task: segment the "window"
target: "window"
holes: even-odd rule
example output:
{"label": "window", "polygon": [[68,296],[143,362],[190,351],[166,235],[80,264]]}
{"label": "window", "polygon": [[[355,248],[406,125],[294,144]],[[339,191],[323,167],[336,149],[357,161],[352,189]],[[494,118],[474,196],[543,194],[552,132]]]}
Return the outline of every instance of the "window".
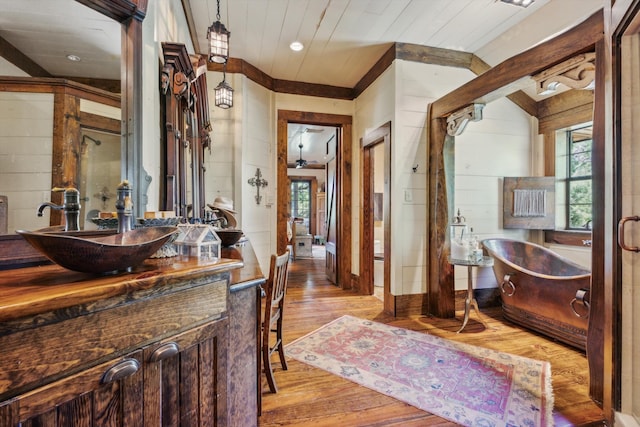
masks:
{"label": "window", "polygon": [[293,218],[305,218],[308,225],[309,224],[311,208],[311,188],[310,181],[304,180],[291,180],[291,214]]}
{"label": "window", "polygon": [[564,195],[564,216],[563,220],[566,229],[573,230],[591,229],[592,210],[592,126],[588,125],[562,131],[557,135],[558,149],[557,174],[559,187],[562,186],[560,193]]}

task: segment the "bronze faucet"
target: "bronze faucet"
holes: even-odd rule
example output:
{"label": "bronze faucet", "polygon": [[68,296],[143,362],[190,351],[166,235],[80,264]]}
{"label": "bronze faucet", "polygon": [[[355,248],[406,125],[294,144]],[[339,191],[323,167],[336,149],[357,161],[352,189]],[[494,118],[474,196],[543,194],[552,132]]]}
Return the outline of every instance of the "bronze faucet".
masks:
{"label": "bronze faucet", "polygon": [[117,192],[117,197],[115,205],[116,207],[118,223],[117,233],[122,233],[133,230],[133,211],[132,188],[128,181],[124,180],[118,185]]}
{"label": "bronze faucet", "polygon": [[63,210],[65,217],[65,226],[64,231],[79,231],[79,217],[81,205],[79,199],[79,191],[72,187],[67,188],[67,189],[56,187],[51,190],[54,192],[60,192],[64,191],[64,203],[61,205],[57,205],[51,202],[45,202],[39,205],[37,213],[37,217],[42,217],[44,209],[47,207],[58,210]]}

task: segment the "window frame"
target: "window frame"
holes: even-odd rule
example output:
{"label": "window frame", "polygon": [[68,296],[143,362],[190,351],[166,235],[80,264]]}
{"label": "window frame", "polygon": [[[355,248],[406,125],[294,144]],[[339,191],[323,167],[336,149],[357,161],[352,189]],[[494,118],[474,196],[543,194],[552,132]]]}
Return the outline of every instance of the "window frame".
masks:
{"label": "window frame", "polygon": [[[593,126],[591,124],[582,125],[570,128],[565,131],[566,137],[566,164],[566,175],[563,179],[565,188],[565,202],[566,206],[565,213],[565,225],[564,229],[570,231],[582,231],[591,229],[590,225],[592,220],[593,212],[593,190],[592,183],[593,177],[592,167],[589,175],[572,176],[572,166],[576,164],[573,160],[575,154],[580,154],[573,152],[573,143],[580,142],[587,140],[591,141],[589,152],[590,154],[590,163],[592,166],[593,155],[593,138],[586,138],[576,141],[573,135],[577,132]],[[590,208],[591,214],[591,218],[581,227],[572,226],[571,219],[572,206],[585,205],[584,203],[571,203],[571,185],[578,182],[588,182],[591,189],[591,204]],[[586,150],[580,153],[586,153]]]}
{"label": "window frame", "polygon": [[[313,209],[312,196],[312,183],[311,179],[297,178],[292,178],[290,181],[290,189],[291,195],[290,199],[291,207],[290,205],[291,216],[295,218],[298,217],[304,218],[311,222],[311,214]],[[307,184],[306,192],[308,195],[308,212],[307,216],[300,216],[299,214],[298,205],[300,200],[297,196],[294,200],[294,194],[300,194],[300,190],[298,187],[294,193],[294,186],[298,186],[300,184]]]}

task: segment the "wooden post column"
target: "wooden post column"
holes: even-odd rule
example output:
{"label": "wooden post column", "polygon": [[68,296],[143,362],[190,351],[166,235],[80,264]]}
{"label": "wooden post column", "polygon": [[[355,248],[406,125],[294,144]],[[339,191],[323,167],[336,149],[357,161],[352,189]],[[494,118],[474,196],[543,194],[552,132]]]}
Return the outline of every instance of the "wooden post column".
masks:
{"label": "wooden post column", "polygon": [[429,266],[427,290],[428,296],[428,314],[443,318],[455,317],[454,284],[453,268],[446,259],[450,249],[446,244],[446,236],[449,219],[447,193],[447,182],[444,163],[444,148],[447,135],[447,125],[445,117],[432,118],[431,106],[429,106],[428,121],[430,125],[428,143],[429,175],[428,173],[429,207]]}

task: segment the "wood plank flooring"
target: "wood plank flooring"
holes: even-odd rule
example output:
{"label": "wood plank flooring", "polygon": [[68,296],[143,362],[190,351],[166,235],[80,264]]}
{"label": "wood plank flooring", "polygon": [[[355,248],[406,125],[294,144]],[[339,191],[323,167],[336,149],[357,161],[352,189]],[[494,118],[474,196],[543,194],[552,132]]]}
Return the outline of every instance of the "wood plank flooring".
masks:
{"label": "wood plank flooring", "polygon": [[[466,328],[460,334],[455,333],[461,325],[462,311],[458,312],[455,319],[442,319],[418,315],[405,318],[394,318],[383,313],[382,301],[373,296],[360,296],[348,291],[342,291],[324,278],[324,259],[319,257],[311,259],[298,259],[290,264],[289,284],[284,315],[284,340],[286,344],[345,314],[419,331],[449,339],[550,362],[552,366],[552,377],[555,401],[554,418],[556,426],[576,426],[603,425],[601,409],[588,398],[587,360],[584,353],[503,320],[500,307],[483,309],[482,314],[489,327],[485,329],[473,311]],[[283,371],[274,354],[274,374],[279,390],[277,394],[270,393],[263,374],[262,414],[258,424],[263,427],[284,426],[447,426],[456,424],[288,357],[288,371]]]}

